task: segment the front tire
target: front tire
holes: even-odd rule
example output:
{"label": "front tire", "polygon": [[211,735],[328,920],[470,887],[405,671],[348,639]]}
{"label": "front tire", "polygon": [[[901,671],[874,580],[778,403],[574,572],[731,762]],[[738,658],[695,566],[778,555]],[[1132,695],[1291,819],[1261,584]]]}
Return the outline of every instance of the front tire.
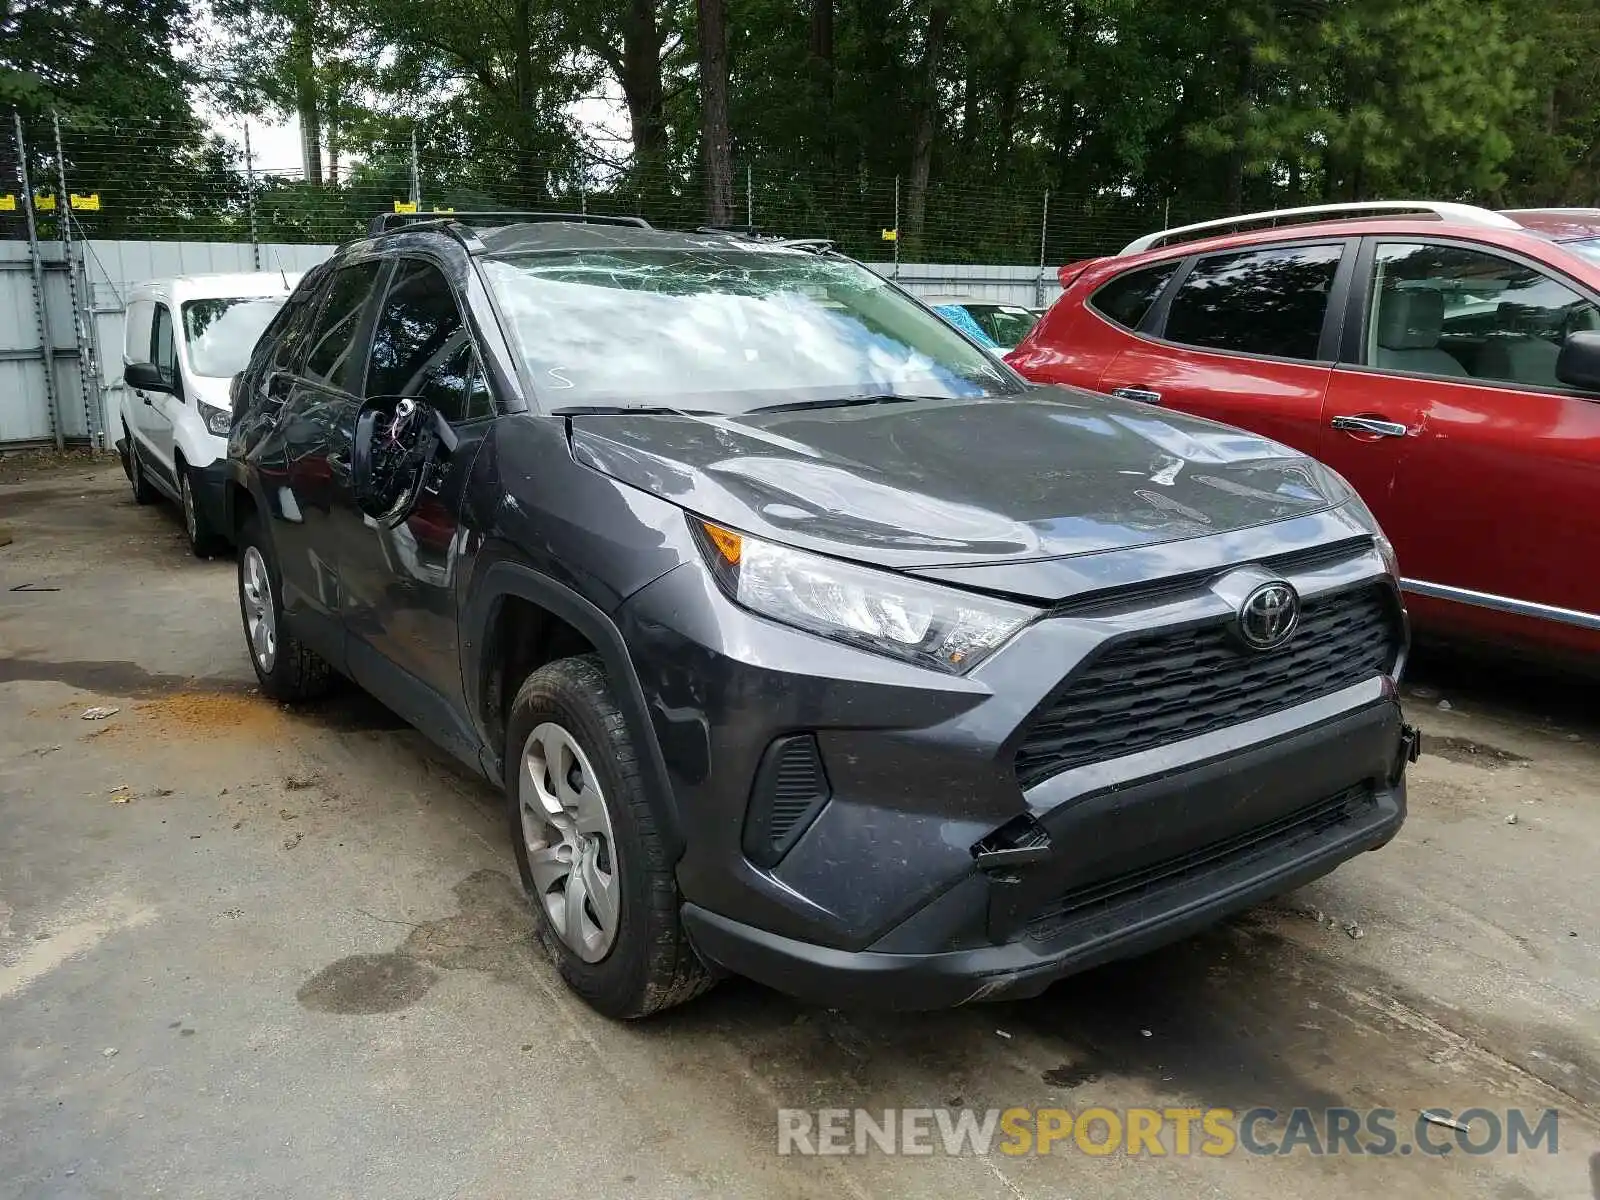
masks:
{"label": "front tire", "polygon": [[676,879],[661,837],[659,816],[643,785],[639,761],[597,655],[585,655],[552,662],[529,676],[515,696],[508,719],[504,773],[510,826],[519,872],[536,913],[539,938],[568,986],[596,1010],[612,1018],[635,1019],[690,1000],[710,987],[715,979],[696,956],[681,927]]}
{"label": "front tire", "polygon": [[179,460],[177,465],[180,493],[180,503],[184,519],[186,535],[191,552],[198,558],[209,559],[221,553],[225,547],[225,541],[212,527],[208,519],[196,501],[192,469]]}
{"label": "front tire", "polygon": [[281,578],[258,518],[252,515],[243,522],[238,545],[238,590],[248,652],[263,694],[282,702],[296,702],[312,699],[326,693],[332,681],[332,670],[325,661],[302,644],[285,622],[281,605]]}

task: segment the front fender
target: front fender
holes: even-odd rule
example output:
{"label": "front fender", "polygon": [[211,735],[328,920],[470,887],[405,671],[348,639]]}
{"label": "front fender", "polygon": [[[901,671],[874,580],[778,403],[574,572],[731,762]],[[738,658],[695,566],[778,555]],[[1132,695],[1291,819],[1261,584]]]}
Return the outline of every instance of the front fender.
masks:
{"label": "front fender", "polygon": [[492,624],[507,597],[517,597],[539,606],[572,626],[594,646],[602,659],[617,703],[639,756],[644,782],[663,820],[662,836],[674,861],[683,849],[682,823],[645,697],[622,634],[608,614],[571,588],[521,562],[502,560],[489,563],[473,580],[461,617],[463,682],[473,724],[484,748],[482,767],[489,779],[500,782],[504,773],[500,734],[488,727],[482,703],[485,682],[484,657]]}

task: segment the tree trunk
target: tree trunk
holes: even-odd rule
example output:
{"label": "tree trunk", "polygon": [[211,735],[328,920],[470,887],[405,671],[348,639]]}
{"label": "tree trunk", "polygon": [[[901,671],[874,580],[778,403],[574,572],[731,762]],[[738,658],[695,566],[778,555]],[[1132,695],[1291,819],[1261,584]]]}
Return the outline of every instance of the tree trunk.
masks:
{"label": "tree trunk", "polygon": [[297,110],[302,148],[304,180],[314,186],[321,186],[323,181],[320,110],[314,51],[315,37],[312,14],[308,11],[296,18],[291,35],[291,49],[296,90]]}
{"label": "tree trunk", "polygon": [[726,0],[697,0],[701,106],[701,155],[705,186],[705,209],[708,224],[729,225],[732,215],[733,187],[728,102],[728,61]]}
{"label": "tree trunk", "polygon": [[513,18],[518,32],[513,50],[512,81],[515,110],[513,135],[515,206],[535,206],[544,196],[545,165],[537,163],[534,139],[536,93],[532,46],[533,0],[515,0]]}
{"label": "tree trunk", "polygon": [[834,48],[835,0],[812,0],[810,19],[810,51],[817,125],[821,137],[825,159],[831,166],[834,156],[835,53]]}
{"label": "tree trunk", "polygon": [[340,185],[340,155],[342,148],[341,110],[342,106],[341,81],[336,79],[329,83],[325,104],[324,124],[327,150],[326,177],[328,184],[335,189]]}
{"label": "tree trunk", "polygon": [[923,52],[917,71],[920,88],[913,128],[913,139],[905,218],[905,251],[914,255],[920,253],[938,110],[937,77],[939,58],[951,14],[943,0],[936,0],[930,11]]}
{"label": "tree trunk", "polygon": [[665,131],[661,59],[663,40],[657,21],[656,0],[630,0],[622,21],[623,43],[619,79],[628,109],[639,195],[652,198],[664,190],[662,155]]}
{"label": "tree trunk", "polygon": [[1015,133],[1020,84],[1020,66],[1014,54],[1006,58],[1005,75],[997,102],[998,114],[997,150],[995,164],[997,171],[1003,174],[1009,174],[1012,161],[1011,151]]}
{"label": "tree trunk", "polygon": [[962,110],[960,140],[960,161],[965,164],[971,161],[972,152],[976,143],[976,135],[980,117],[980,84],[977,55],[969,46],[966,51],[966,65],[963,83]]}
{"label": "tree trunk", "polygon": [[1072,193],[1083,182],[1077,178],[1073,169],[1073,159],[1079,134],[1079,124],[1076,110],[1079,84],[1078,73],[1086,22],[1085,4],[1079,0],[1073,6],[1069,24],[1065,58],[1067,80],[1061,95],[1057,117],[1055,143],[1055,182],[1058,195],[1065,196]]}

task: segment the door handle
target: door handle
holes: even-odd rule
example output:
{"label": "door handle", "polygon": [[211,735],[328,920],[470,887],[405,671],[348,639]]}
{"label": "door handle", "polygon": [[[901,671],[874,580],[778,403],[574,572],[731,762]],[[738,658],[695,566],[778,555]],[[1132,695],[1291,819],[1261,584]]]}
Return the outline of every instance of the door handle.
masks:
{"label": "door handle", "polygon": [[1332,418],[1330,423],[1333,428],[1346,432],[1363,433],[1385,437],[1405,437],[1411,432],[1405,424],[1372,417],[1349,415],[1339,415]]}
{"label": "door handle", "polygon": [[1120,387],[1113,390],[1112,395],[1125,399],[1146,404],[1157,405],[1161,403],[1162,396],[1160,392],[1145,388],[1131,387]]}

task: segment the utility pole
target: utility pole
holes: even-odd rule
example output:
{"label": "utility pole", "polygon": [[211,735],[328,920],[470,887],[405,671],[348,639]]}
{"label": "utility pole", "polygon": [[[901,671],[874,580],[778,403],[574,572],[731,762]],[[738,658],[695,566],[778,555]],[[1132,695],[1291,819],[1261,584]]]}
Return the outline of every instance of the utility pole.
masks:
{"label": "utility pole", "polygon": [[254,198],[254,173],[249,124],[245,122],[243,128],[243,139],[247,184],[247,209],[250,241],[252,252],[253,270],[261,271],[261,258]]}
{"label": "utility pole", "polygon": [[1039,268],[1035,291],[1035,307],[1042,307],[1044,302],[1046,249],[1048,229],[1050,193],[1048,187],[1044,192],[1042,210],[1040,246],[1039,251]]}
{"label": "utility pole", "polygon": [[746,173],[747,213],[747,226],[752,230],[754,229],[753,208],[752,169],[751,165],[747,162]]}
{"label": "utility pole", "polygon": [[411,133],[411,189],[410,200],[416,207],[416,211],[421,212],[421,193],[417,134],[414,127]]}
{"label": "utility pole", "polygon": [[50,432],[56,451],[64,447],[64,437],[59,417],[57,401],[53,338],[50,325],[32,189],[28,173],[26,150],[20,114],[14,109],[14,128],[21,184],[25,206],[37,327],[40,339],[44,388]]}
{"label": "utility pole", "polygon": [[900,241],[899,237],[900,215],[900,177],[897,173],[894,180],[894,223],[893,228],[894,236],[892,240],[893,250],[893,278],[898,281],[899,275]]}
{"label": "utility pole", "polygon": [[78,373],[85,423],[85,433],[92,448],[98,444],[97,400],[100,381],[91,379],[95,365],[83,308],[80,302],[77,264],[75,259],[72,235],[72,214],[58,114],[52,110],[52,118],[59,183],[57,220],[67,278],[69,302],[73,318],[74,334],[78,355]]}

